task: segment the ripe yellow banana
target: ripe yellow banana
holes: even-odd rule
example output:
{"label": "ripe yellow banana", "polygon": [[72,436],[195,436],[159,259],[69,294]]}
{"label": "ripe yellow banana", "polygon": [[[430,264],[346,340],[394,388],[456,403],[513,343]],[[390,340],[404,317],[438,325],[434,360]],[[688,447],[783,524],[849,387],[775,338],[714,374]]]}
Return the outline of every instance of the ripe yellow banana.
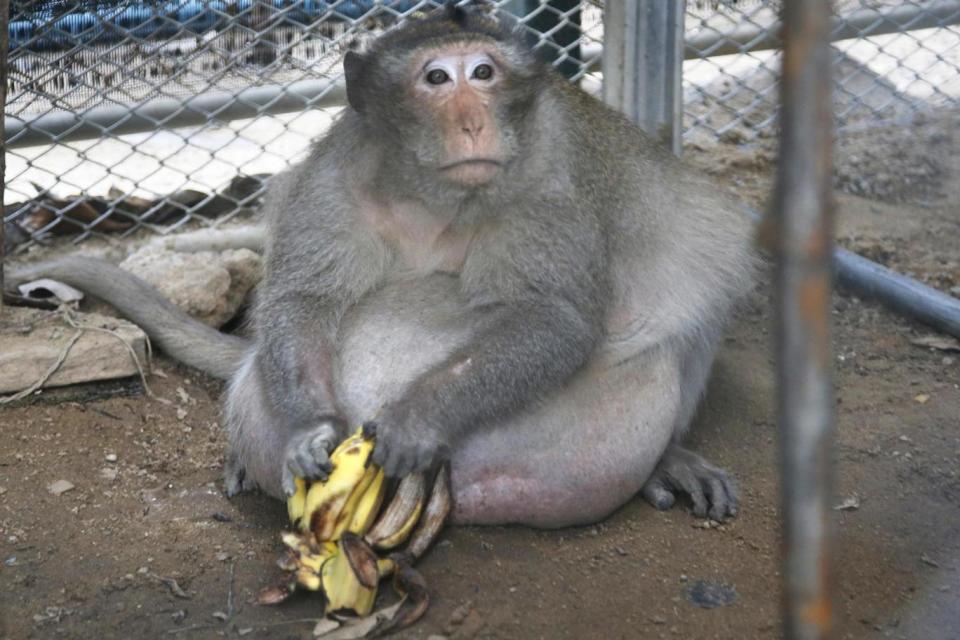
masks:
{"label": "ripe yellow banana", "polygon": [[376,475],[365,491],[363,495],[353,509],[353,513],[347,527],[348,532],[362,536],[368,532],[378,515],[385,495],[387,482],[383,470],[371,465],[371,469],[376,469]]}
{"label": "ripe yellow banana", "polygon": [[288,514],[291,522],[296,528],[304,513],[307,493],[306,488],[306,482],[304,478],[297,477],[294,480],[296,488],[295,494],[287,499]]}
{"label": "ripe yellow banana", "polygon": [[336,544],[331,542],[318,543],[308,534],[301,535],[289,532],[284,532],[281,537],[284,544],[289,550],[287,559],[282,559],[284,564],[281,568],[290,567],[292,559],[293,568],[285,569],[291,571],[304,566],[315,572],[319,572],[324,561],[336,552]]}
{"label": "ripe yellow banana", "polygon": [[[382,475],[382,471],[372,463],[366,470],[363,477],[355,486],[337,518],[330,537],[331,540],[339,540],[357,515],[362,517],[363,513],[359,508],[360,503],[366,499],[370,488],[378,474]],[[375,499],[377,495],[371,494],[370,499]]]}
{"label": "ripe yellow banana", "polygon": [[405,541],[412,531],[423,508],[426,489],[426,480],[422,471],[406,476],[401,480],[393,499],[374,526],[367,534],[366,539],[373,547],[383,550],[391,549]]}
{"label": "ripe yellow banana", "polygon": [[[356,433],[348,438],[335,449],[330,458],[333,470],[325,482],[314,482],[308,489],[300,524],[301,531],[312,531],[317,541],[326,541],[333,540],[334,531],[341,513],[356,486],[366,477],[368,459],[373,448],[373,440],[363,438],[362,431]],[[296,509],[288,506],[288,511]]]}
{"label": "ripe yellow banana", "polygon": [[314,571],[302,565],[295,573],[295,577],[298,585],[305,587],[310,590],[315,591],[320,590],[322,585],[320,576]]}

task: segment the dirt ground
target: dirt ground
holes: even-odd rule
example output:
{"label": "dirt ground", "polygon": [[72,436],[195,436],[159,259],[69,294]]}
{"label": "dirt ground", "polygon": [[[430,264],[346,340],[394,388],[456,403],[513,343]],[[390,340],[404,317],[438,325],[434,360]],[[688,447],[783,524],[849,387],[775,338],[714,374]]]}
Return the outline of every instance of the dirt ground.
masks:
{"label": "dirt ground", "polygon": [[[219,383],[160,357],[149,383],[170,405],[149,399],[129,384],[101,399],[91,399],[88,391],[0,411],[0,638],[307,638],[322,611],[320,598],[301,597],[274,609],[253,606],[250,598],[275,575],[284,505],[254,494],[228,501],[220,491],[224,444],[218,423]],[[434,598],[426,617],[401,638],[773,638],[779,636],[779,537],[777,457],[768,283],[761,285],[745,306],[724,345],[692,439],[693,447],[736,475],[744,493],[740,517],[721,526],[708,526],[681,507],[661,514],[637,498],[597,526],[546,532],[515,527],[449,528],[420,565]],[[837,295],[834,305],[838,430],[835,452],[837,504],[859,507],[835,511],[838,536],[834,559],[836,638],[960,639],[960,354],[910,344],[933,332],[856,298]],[[840,243],[949,291],[960,286],[960,148],[950,135],[957,118],[939,125],[936,143],[954,148],[939,155],[934,178],[922,180],[922,201],[908,193],[892,194],[855,180],[839,181],[880,200],[838,193]],[[692,150],[687,155],[759,206],[771,177],[770,150],[724,148]],[[702,607],[704,590],[730,595],[725,606]],[[926,145],[923,122],[900,133]],[[63,479],[74,485],[57,496],[47,487]]]}

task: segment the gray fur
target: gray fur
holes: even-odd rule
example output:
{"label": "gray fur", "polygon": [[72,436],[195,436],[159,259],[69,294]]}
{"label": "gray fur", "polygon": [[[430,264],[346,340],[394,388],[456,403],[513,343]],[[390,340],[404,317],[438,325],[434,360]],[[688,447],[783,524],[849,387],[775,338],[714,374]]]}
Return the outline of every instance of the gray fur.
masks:
{"label": "gray fur", "polygon": [[[254,343],[242,358],[232,348],[227,359],[237,367],[226,394],[225,410],[230,449],[226,471],[228,493],[257,487],[277,497],[290,490],[295,471],[321,477],[329,468],[326,451],[351,426],[365,422],[377,435],[375,459],[396,475],[451,457],[456,521],[479,523],[518,522],[550,527],[597,520],[640,491],[657,506],[668,507],[679,493],[691,496],[696,514],[722,518],[736,512],[736,490],[724,472],[678,445],[701,397],[718,339],[735,301],[749,286],[754,265],[749,223],[717,185],[688,168],[630,122],[528,58],[512,38],[497,42],[506,61],[524,60],[517,82],[504,84],[496,113],[506,157],[501,177],[472,189],[446,183],[433,168],[441,141],[398,77],[406,58],[456,26],[435,21],[417,37],[390,36],[405,47],[393,52],[387,39],[355,66],[364,113],[348,108],[306,160],[274,182],[267,200],[266,273],[253,314]],[[179,358],[185,347],[172,337],[162,346]],[[90,290],[97,273],[66,281]],[[484,44],[496,39],[473,20]],[[156,332],[151,314],[140,314],[144,327]],[[437,240],[440,229],[452,239],[446,246]],[[137,301],[157,305],[141,292]]]}

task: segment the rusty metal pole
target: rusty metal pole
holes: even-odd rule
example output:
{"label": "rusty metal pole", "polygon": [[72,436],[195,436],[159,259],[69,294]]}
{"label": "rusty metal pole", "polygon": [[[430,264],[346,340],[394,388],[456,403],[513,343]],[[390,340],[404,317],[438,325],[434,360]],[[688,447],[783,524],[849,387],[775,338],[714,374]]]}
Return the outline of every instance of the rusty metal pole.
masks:
{"label": "rusty metal pole", "polygon": [[832,229],[830,61],[829,34],[831,13],[830,0],[786,0],[783,6],[784,52],[781,85],[781,145],[773,220],[776,233],[776,297],[779,418],[782,479],[784,607],[784,636],[791,640],[819,639],[829,636],[832,614],[829,574],[833,525],[829,505],[832,481],[831,454],[835,417],[830,338]]}
{"label": "rusty metal pole", "polygon": [[[8,31],[9,15],[9,0],[0,0],[0,103],[5,107],[0,114],[0,130],[3,130],[6,100],[7,78],[7,63],[9,35]],[[5,191],[5,161],[6,147],[4,141],[0,138],[0,314],[3,311],[5,241],[4,227],[5,223],[5,209],[3,202]]]}

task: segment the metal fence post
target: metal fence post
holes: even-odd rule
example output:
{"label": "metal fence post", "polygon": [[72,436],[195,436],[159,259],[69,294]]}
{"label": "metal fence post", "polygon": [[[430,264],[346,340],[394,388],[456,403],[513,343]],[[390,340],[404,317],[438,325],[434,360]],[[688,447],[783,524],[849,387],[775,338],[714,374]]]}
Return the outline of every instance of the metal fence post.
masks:
{"label": "metal fence post", "polygon": [[677,154],[681,152],[682,112],[682,76],[685,0],[623,0],[606,4],[604,12],[603,97],[608,104],[621,111],[646,131],[657,137]]}
{"label": "metal fence post", "polygon": [[783,7],[784,52],[781,85],[781,145],[773,219],[777,237],[774,253],[777,259],[776,290],[778,389],[784,531],[784,633],[789,640],[824,638],[830,632],[832,613],[829,584],[830,552],[833,524],[828,502],[831,497],[831,447],[835,421],[830,338],[832,226],[830,55],[829,41],[830,0],[787,0]]}
{"label": "metal fence post", "polygon": [[[9,6],[9,0],[0,0],[0,102],[4,107],[3,112],[0,112],[0,129],[3,129],[6,101],[8,44],[9,40],[8,25],[10,11]],[[5,170],[6,148],[4,141],[0,138],[0,315],[3,311],[4,271],[5,249],[5,209],[3,202],[5,191]]]}

